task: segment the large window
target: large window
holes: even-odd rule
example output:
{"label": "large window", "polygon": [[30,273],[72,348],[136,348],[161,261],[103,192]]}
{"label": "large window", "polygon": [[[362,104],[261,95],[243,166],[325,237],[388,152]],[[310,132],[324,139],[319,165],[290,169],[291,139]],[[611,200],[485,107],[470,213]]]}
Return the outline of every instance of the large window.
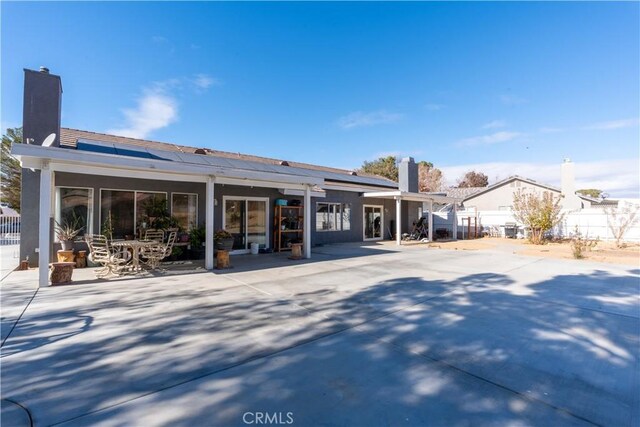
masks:
{"label": "large window", "polygon": [[101,234],[105,234],[109,238],[125,238],[125,236],[133,236],[135,232],[135,223],[134,219],[135,207],[135,191],[111,190],[102,190],[101,192],[101,225],[100,223]]}
{"label": "large window", "polygon": [[55,219],[61,226],[74,224],[78,227],[82,227],[81,231],[78,233],[77,238],[92,233],[93,208],[93,189],[84,188],[56,187],[56,200]]}
{"label": "large window", "polygon": [[331,203],[316,203],[316,231],[331,231],[350,230],[350,223],[351,209],[349,204]]}
{"label": "large window", "polygon": [[159,192],[124,190],[101,189],[100,202],[100,233],[115,238],[125,238],[129,236],[134,236],[140,226],[144,225],[149,226],[153,220],[164,215],[168,210],[166,192]]}
{"label": "large window", "polygon": [[171,200],[171,209],[172,215],[176,218],[181,229],[185,230],[189,230],[193,227],[198,227],[198,221],[197,213],[198,207],[198,198],[197,194],[177,193],[173,193]]}

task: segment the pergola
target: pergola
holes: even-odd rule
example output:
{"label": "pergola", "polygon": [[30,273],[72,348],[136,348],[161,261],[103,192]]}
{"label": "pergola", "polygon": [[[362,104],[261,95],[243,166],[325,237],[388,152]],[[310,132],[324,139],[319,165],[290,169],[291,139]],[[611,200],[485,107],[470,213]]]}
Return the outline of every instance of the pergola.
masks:
{"label": "pergola", "polygon": [[433,240],[433,202],[448,204],[450,202],[453,206],[453,236],[456,240],[457,232],[457,205],[461,200],[457,198],[434,194],[409,192],[398,190],[392,191],[366,192],[362,194],[364,198],[392,199],[396,201],[396,241],[397,245],[401,245],[402,239],[401,232],[402,228],[401,219],[401,204],[403,200],[427,203],[429,212],[428,221],[428,236],[429,242]]}
{"label": "pergola", "polygon": [[77,151],[72,149],[24,144],[15,144],[12,148],[12,154],[20,160],[22,167],[40,171],[39,193],[39,286],[49,286],[47,266],[51,255],[51,219],[53,212],[55,177],[55,172],[63,172],[157,180],[206,183],[206,214],[205,267],[210,270],[214,268],[214,184],[224,184],[294,190],[302,193],[304,197],[304,254],[307,259],[311,257],[311,220],[310,201],[314,187],[324,185],[324,179],[300,175],[232,168],[200,164],[123,156],[101,153]]}

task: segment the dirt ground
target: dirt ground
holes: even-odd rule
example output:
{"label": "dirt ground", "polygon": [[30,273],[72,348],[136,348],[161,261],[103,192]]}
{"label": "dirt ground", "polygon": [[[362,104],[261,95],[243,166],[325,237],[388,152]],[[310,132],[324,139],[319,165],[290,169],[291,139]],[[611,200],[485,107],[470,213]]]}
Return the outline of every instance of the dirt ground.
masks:
{"label": "dirt ground", "polygon": [[[573,259],[570,241],[560,242],[552,242],[542,245],[534,245],[523,239],[490,238],[486,237],[480,239],[443,242],[432,242],[429,247],[445,249],[466,250],[500,250],[515,254],[562,259]],[[636,266],[640,266],[640,244],[634,243],[629,244],[624,248],[617,248],[613,242],[600,242],[592,250],[586,251],[583,259],[593,261]]]}

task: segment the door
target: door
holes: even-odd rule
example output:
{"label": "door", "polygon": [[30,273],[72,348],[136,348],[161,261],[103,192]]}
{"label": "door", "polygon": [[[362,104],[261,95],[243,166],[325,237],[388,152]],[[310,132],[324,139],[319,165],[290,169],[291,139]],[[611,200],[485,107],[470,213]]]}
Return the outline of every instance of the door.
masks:
{"label": "door", "polygon": [[233,253],[245,253],[249,252],[251,243],[258,243],[262,249],[269,247],[268,234],[268,198],[230,197],[225,196],[223,199],[223,228],[230,232],[234,238]]}
{"label": "door", "polygon": [[364,205],[363,210],[364,240],[381,240],[384,235],[383,206],[368,205]]}

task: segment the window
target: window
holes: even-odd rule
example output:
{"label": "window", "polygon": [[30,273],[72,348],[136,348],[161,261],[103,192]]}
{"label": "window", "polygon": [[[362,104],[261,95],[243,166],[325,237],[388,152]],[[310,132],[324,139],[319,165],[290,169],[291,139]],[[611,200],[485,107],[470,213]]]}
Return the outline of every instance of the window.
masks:
{"label": "window", "polygon": [[78,227],[83,227],[76,237],[79,238],[85,235],[92,233],[93,207],[93,189],[84,188],[56,187],[56,200],[55,219],[60,225],[77,223]]}
{"label": "window", "polygon": [[167,193],[163,192],[136,191],[130,190],[117,190],[101,189],[100,200],[100,233],[115,238],[124,238],[127,236],[134,236],[138,227],[144,222],[147,222],[157,217],[163,216],[163,213],[168,212],[167,205]]}
{"label": "window", "polygon": [[134,215],[135,209],[135,191],[111,190],[103,190],[101,192],[101,207],[100,216],[101,220],[100,229],[100,234],[104,234],[109,238],[123,238],[128,235],[134,235],[135,231]]}
{"label": "window", "polygon": [[144,224],[149,227],[152,227],[151,223],[154,218],[161,217],[168,215],[167,197],[167,193],[151,192],[136,192],[136,229]]}
{"label": "window", "polygon": [[350,230],[350,224],[351,208],[349,204],[329,203],[316,203],[316,231],[331,231]]}
{"label": "window", "polygon": [[171,210],[172,214],[178,221],[179,227],[184,230],[189,230],[193,227],[197,227],[198,223],[197,215],[198,203],[198,198],[197,194],[177,193],[173,193],[171,200]]}

